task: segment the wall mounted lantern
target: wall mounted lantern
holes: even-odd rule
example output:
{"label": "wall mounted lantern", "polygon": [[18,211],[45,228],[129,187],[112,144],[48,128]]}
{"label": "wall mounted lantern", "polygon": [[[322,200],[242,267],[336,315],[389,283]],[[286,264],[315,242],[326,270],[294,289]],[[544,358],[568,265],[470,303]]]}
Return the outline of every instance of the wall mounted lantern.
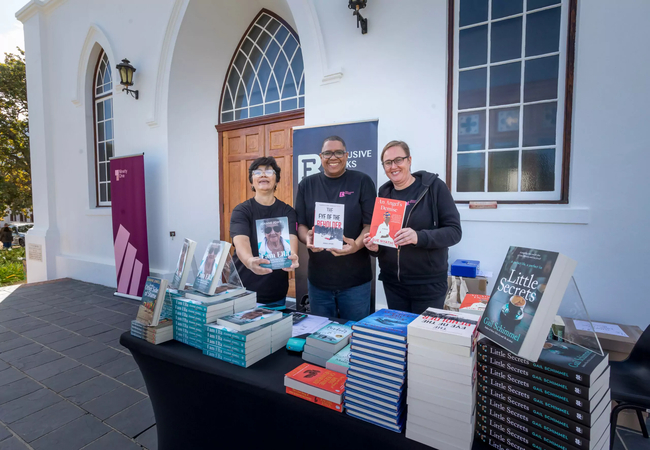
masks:
{"label": "wall mounted lantern", "polygon": [[367,0],[349,0],[348,8],[354,10],[353,15],[357,15],[357,27],[358,29],[360,24],[361,28],[361,34],[367,34],[368,28],[368,20],[362,17],[360,13],[360,10],[366,7]]}
{"label": "wall mounted lantern", "polygon": [[120,76],[120,84],[124,87],[122,91],[129,93],[137,100],[139,97],[139,91],[129,89],[129,87],[133,85],[133,75],[136,70],[130,63],[129,59],[123,59],[121,63],[116,66],[119,72]]}

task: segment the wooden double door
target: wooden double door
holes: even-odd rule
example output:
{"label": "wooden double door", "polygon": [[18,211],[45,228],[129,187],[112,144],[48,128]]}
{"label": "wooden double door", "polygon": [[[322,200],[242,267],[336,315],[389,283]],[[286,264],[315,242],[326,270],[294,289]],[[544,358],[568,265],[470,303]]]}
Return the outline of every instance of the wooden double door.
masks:
{"label": "wooden double door", "polygon": [[[304,117],[290,120],[221,131],[221,159],[222,175],[221,192],[222,204],[221,239],[230,241],[230,220],[233,209],[242,202],[254,196],[248,178],[248,169],[252,161],[262,156],[273,156],[281,169],[281,179],[276,192],[276,197],[293,207],[293,149],[292,128],[304,124]],[[294,274],[290,272],[290,283],[288,295],[295,298],[295,281]],[[253,242],[255,237],[250,237]]]}

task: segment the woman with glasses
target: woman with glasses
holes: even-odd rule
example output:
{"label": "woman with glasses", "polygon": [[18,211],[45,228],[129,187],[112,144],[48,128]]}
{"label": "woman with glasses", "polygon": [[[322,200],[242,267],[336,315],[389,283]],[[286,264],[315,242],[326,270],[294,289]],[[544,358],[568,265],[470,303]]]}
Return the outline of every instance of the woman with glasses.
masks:
{"label": "woman with glasses", "polygon": [[[253,161],[249,168],[249,181],[255,196],[236,206],[232,212],[230,224],[230,233],[235,249],[234,262],[245,288],[257,292],[257,301],[271,307],[284,306],[289,285],[288,272],[298,267],[298,244],[296,220],[296,214],[293,208],[275,197],[275,192],[281,176],[281,170],[274,157],[261,157]],[[258,240],[274,254],[278,254],[289,245],[291,267],[275,270],[261,266],[270,264],[269,260],[260,258],[259,254]],[[288,222],[289,242],[282,241],[282,226],[278,218],[286,217]],[[261,227],[256,226],[256,221],[265,219]]]}
{"label": "woman with glasses", "polygon": [[364,238],[364,244],[371,253],[378,257],[381,271],[379,277],[383,284],[389,308],[420,314],[429,307],[442,308],[447,290],[448,247],[457,244],[461,239],[462,234],[459,214],[449,190],[444,182],[435,174],[424,171],[411,173],[411,158],[409,146],[404,141],[391,141],[384,148],[381,154],[382,164],[389,181],[379,188],[378,197],[393,199],[407,202],[402,228],[396,233],[394,241],[398,249],[372,244],[369,232]]}

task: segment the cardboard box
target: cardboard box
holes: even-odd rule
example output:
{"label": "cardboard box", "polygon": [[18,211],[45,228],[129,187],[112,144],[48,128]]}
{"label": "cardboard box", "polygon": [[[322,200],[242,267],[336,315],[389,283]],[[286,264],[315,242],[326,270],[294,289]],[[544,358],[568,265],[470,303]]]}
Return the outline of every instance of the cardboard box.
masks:
{"label": "cardboard box", "polygon": [[[488,278],[479,276],[474,278],[462,277],[457,277],[463,279],[466,283],[468,289],[468,293],[473,294],[486,295],[490,295],[487,292]],[[448,278],[448,285],[451,286],[451,282],[452,277],[450,275]]]}
{"label": "cardboard box", "polygon": [[[625,360],[644,331],[638,327],[633,325],[625,325],[601,321],[594,321],[596,322],[619,326],[624,333],[627,334],[627,337],[598,332],[596,334],[604,351],[610,353],[610,360],[616,361]],[[578,339],[583,336],[589,336],[593,334],[588,331],[577,330],[572,318],[563,318],[565,322],[565,336],[569,341],[573,335]]]}

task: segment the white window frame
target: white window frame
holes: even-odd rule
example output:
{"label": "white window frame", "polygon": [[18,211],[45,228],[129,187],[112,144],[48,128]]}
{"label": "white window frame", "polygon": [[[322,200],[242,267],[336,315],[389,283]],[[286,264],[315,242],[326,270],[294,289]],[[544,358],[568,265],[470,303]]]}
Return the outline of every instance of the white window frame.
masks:
{"label": "white window frame", "polygon": [[[97,79],[103,58],[106,58],[107,64],[106,70],[112,71],[108,57],[105,52],[102,51],[99,56],[92,84],[93,104],[94,134],[95,184],[97,207],[110,207],[112,204],[110,200],[101,200],[101,185],[106,184],[110,190],[110,170],[107,170],[106,181],[101,181],[100,172],[102,169],[101,164],[108,162],[108,157],[104,160],[100,160],[99,145],[104,143],[104,151],[106,155],[106,143],[111,141],[113,148],[113,156],[115,152],[115,145],[114,140],[115,134],[114,123],[113,79],[111,71],[111,82],[98,85]],[[111,101],[111,118],[107,120],[105,116],[101,122],[97,116],[97,108],[100,103],[104,108],[104,103],[109,100]],[[112,138],[107,140],[104,134],[104,140],[99,141],[99,127],[109,120],[112,122]],[[102,92],[97,95],[97,90],[101,87]]]}
{"label": "white window frame", "polygon": [[[568,26],[568,18],[570,10],[570,0],[563,0],[558,4],[527,11],[527,0],[523,0],[523,12],[491,21],[492,7],[492,0],[488,0],[488,21],[462,27],[463,30],[487,24],[487,64],[463,68],[462,71],[495,66],[521,61],[520,103],[494,106],[489,106],[490,86],[490,70],[487,70],[486,91],[486,107],[463,109],[462,112],[485,111],[485,145],[483,150],[458,152],[458,127],[459,68],[459,38],[460,4],[462,0],[454,0],[453,94],[452,105],[451,153],[452,193],[456,201],[487,201],[530,202],[558,202],[562,201],[563,176],[565,112]],[[523,113],[525,105],[556,102],[557,101],[555,156],[555,171],[554,190],[546,192],[521,192],[523,123]],[[526,14],[536,12],[561,7],[559,51],[525,58],[526,32]],[[532,102],[524,102],[525,72],[525,61],[559,54],[558,91],[557,100],[544,100]],[[491,23],[522,16],[522,49],[520,58],[496,63],[490,63],[491,43]],[[489,152],[518,150],[518,192],[488,192]],[[519,144],[517,148],[489,149],[490,110],[507,108],[519,106]],[[458,172],[457,164],[459,154],[482,153],[485,157],[485,176],[483,192],[461,192],[457,191]],[[526,150],[552,147],[548,145],[537,147],[525,147]]]}

